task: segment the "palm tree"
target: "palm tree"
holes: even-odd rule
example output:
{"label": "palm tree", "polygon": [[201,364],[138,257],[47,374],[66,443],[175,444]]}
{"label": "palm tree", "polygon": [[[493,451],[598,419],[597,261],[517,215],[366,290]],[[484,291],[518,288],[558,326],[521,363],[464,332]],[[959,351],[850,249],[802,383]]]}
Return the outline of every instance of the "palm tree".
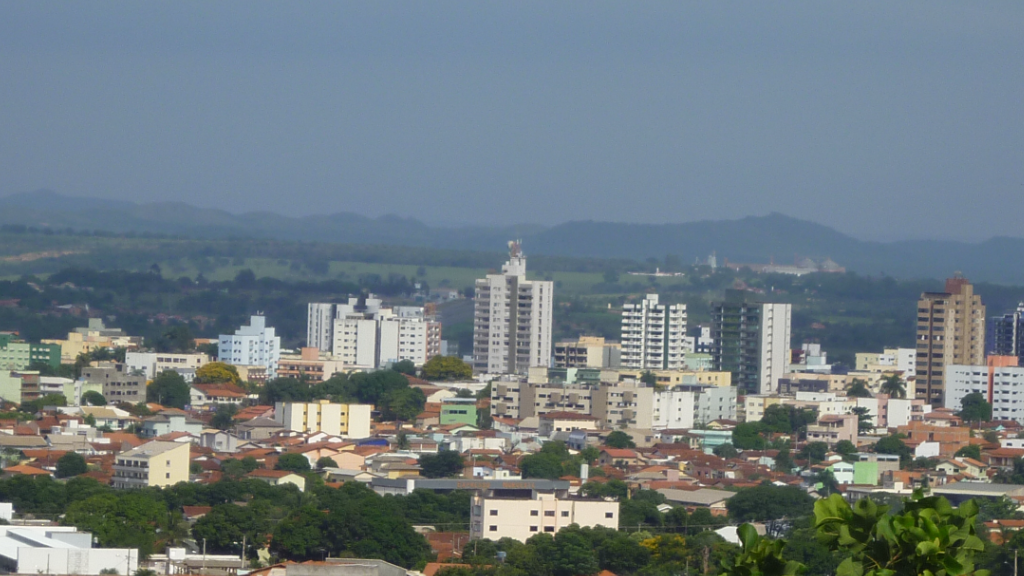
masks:
{"label": "palm tree", "polygon": [[889,374],[882,378],[880,388],[880,392],[894,398],[905,398],[906,396],[905,384],[898,374]]}

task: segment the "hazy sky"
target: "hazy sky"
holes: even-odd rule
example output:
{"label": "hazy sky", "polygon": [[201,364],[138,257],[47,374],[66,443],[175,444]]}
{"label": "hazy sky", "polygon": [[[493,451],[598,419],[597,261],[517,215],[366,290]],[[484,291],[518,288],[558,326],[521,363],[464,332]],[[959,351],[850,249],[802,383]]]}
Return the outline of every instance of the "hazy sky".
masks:
{"label": "hazy sky", "polygon": [[824,223],[863,238],[977,238],[1024,234],[1024,5],[1023,1],[691,2],[155,2],[0,2],[0,195],[46,188],[69,194],[147,201],[173,199],[236,211],[267,210],[296,215],[341,211],[412,216],[434,223],[552,223],[575,219],[668,222],[760,215],[775,211]]}

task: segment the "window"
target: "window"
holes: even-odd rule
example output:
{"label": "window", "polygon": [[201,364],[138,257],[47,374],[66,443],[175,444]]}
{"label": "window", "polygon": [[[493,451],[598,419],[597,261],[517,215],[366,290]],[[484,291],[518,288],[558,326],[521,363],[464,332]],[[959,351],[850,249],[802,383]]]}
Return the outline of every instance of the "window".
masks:
{"label": "window", "polygon": [[562,511],[561,513],[561,517],[567,517],[569,516],[569,512],[567,511]]}
{"label": "window", "polygon": [[544,531],[549,533],[555,531],[555,527],[553,526],[545,526],[544,529]]}
{"label": "window", "polygon": [[489,511],[489,515],[492,516],[496,516],[498,515],[498,511],[494,509],[493,509]]}
{"label": "window", "polygon": [[170,479],[171,476],[170,473],[166,473],[166,478],[169,479]]}
{"label": "window", "polygon": [[555,516],[555,511],[551,510],[552,511],[545,511],[544,514],[547,517],[551,517]]}
{"label": "window", "polygon": [[538,516],[539,514],[540,513],[536,510],[531,510],[530,513],[531,516]]}
{"label": "window", "polygon": [[491,532],[495,532],[497,531],[497,527],[496,525],[493,525],[489,526],[489,531]]}
{"label": "window", "polygon": [[538,527],[536,526],[530,526],[530,532],[536,532],[538,531]]}
{"label": "window", "polygon": [[606,512],[605,514],[605,518],[613,518],[613,512]]}

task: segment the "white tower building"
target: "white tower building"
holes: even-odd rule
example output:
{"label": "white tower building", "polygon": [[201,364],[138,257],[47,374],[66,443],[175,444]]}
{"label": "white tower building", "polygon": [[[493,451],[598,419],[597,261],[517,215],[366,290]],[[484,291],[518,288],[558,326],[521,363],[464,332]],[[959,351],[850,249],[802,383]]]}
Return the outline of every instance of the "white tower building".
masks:
{"label": "white tower building", "polygon": [[685,368],[685,353],[689,351],[686,346],[686,304],[660,305],[658,294],[648,294],[641,302],[633,304],[624,304],[622,315],[621,342],[622,350],[622,365],[627,368],[649,370],[676,370]]}
{"label": "white tower building", "polygon": [[474,369],[480,372],[495,373],[524,373],[532,366],[549,367],[551,362],[552,340],[553,282],[548,281],[531,281],[526,279],[526,259],[518,242],[509,242],[510,255],[500,274],[490,274],[475,283],[474,345],[473,354]]}

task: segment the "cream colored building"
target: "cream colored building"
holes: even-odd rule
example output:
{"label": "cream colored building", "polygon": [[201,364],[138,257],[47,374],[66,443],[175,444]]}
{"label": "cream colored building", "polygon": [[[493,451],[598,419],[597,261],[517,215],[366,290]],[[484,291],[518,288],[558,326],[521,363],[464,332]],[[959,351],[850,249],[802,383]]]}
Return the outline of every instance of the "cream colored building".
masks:
{"label": "cream colored building", "polygon": [[[727,371],[704,371],[682,370],[649,370],[655,377],[657,385],[669,387],[684,384],[700,384],[721,387],[728,387],[732,385],[732,373]],[[615,374],[614,380],[620,381],[625,380],[639,380],[647,370],[621,369],[609,372]],[[606,374],[602,372],[603,380]]]}
{"label": "cream colored building", "polygon": [[885,348],[882,353],[856,353],[855,358],[855,370],[859,372],[883,373],[892,372],[901,372],[904,379],[910,378],[916,375],[916,348]]}
{"label": "cream colored building", "polygon": [[659,304],[659,295],[647,293],[641,302],[623,304],[621,324],[622,365],[635,369],[679,369],[685,365],[684,353],[694,351],[687,348],[686,333],[687,312],[685,304],[675,304],[671,305]]}
{"label": "cream colored building", "polygon": [[366,438],[370,436],[370,427],[372,406],[361,404],[341,404],[323,400],[309,403],[298,402],[276,403],[274,419],[287,429],[304,433],[323,432],[330,435],[354,438]]}
{"label": "cream colored building", "polygon": [[174,371],[183,376],[187,382],[192,382],[196,370],[211,360],[208,355],[200,353],[182,354],[148,352],[127,352],[125,356],[125,364],[129,373],[137,371],[146,379],[152,380],[157,375],[165,371]]}
{"label": "cream colored building", "polygon": [[980,297],[973,292],[973,287],[961,274],[946,280],[944,293],[923,293],[918,303],[917,316],[917,348],[916,381],[913,391],[915,397],[925,400],[935,406],[944,406],[945,372],[948,365],[985,365],[985,308]]}
{"label": "cream colored building", "polygon": [[529,498],[516,497],[517,490],[491,490],[473,496],[471,511],[471,539],[486,538],[495,541],[507,537],[522,542],[537,534],[543,533],[554,534],[572,524],[582,527],[597,527],[618,528],[619,502],[612,500],[571,498],[566,490],[533,491]]}
{"label": "cream colored building", "polygon": [[125,335],[121,329],[106,327],[101,318],[89,318],[87,327],[80,327],[69,333],[66,340],[41,340],[42,344],[56,344],[61,346],[61,363],[74,363],[78,356],[83,353],[88,353],[98,349],[116,348],[137,349],[142,343],[142,338]]}
{"label": "cream colored building", "polygon": [[602,337],[582,336],[574,341],[564,341],[554,344],[554,368],[617,368],[621,362],[621,344],[614,342],[608,342]]}
{"label": "cream colored building", "polygon": [[552,281],[527,280],[526,258],[518,242],[510,242],[509,260],[503,265],[501,273],[489,275],[475,282],[475,297],[473,347],[473,363],[475,371],[493,374],[526,373],[531,366],[551,366],[554,295],[554,285]]}
{"label": "cream colored building", "polygon": [[152,441],[118,455],[115,460],[112,487],[122,489],[132,489],[136,488],[170,486],[189,480],[190,457],[190,443]]}
{"label": "cream colored building", "polygon": [[335,358],[329,353],[325,353],[316,348],[303,347],[298,354],[282,353],[279,360],[277,375],[282,378],[301,378],[306,377],[316,381],[326,381],[336,374],[343,371],[343,363],[340,358]]}

